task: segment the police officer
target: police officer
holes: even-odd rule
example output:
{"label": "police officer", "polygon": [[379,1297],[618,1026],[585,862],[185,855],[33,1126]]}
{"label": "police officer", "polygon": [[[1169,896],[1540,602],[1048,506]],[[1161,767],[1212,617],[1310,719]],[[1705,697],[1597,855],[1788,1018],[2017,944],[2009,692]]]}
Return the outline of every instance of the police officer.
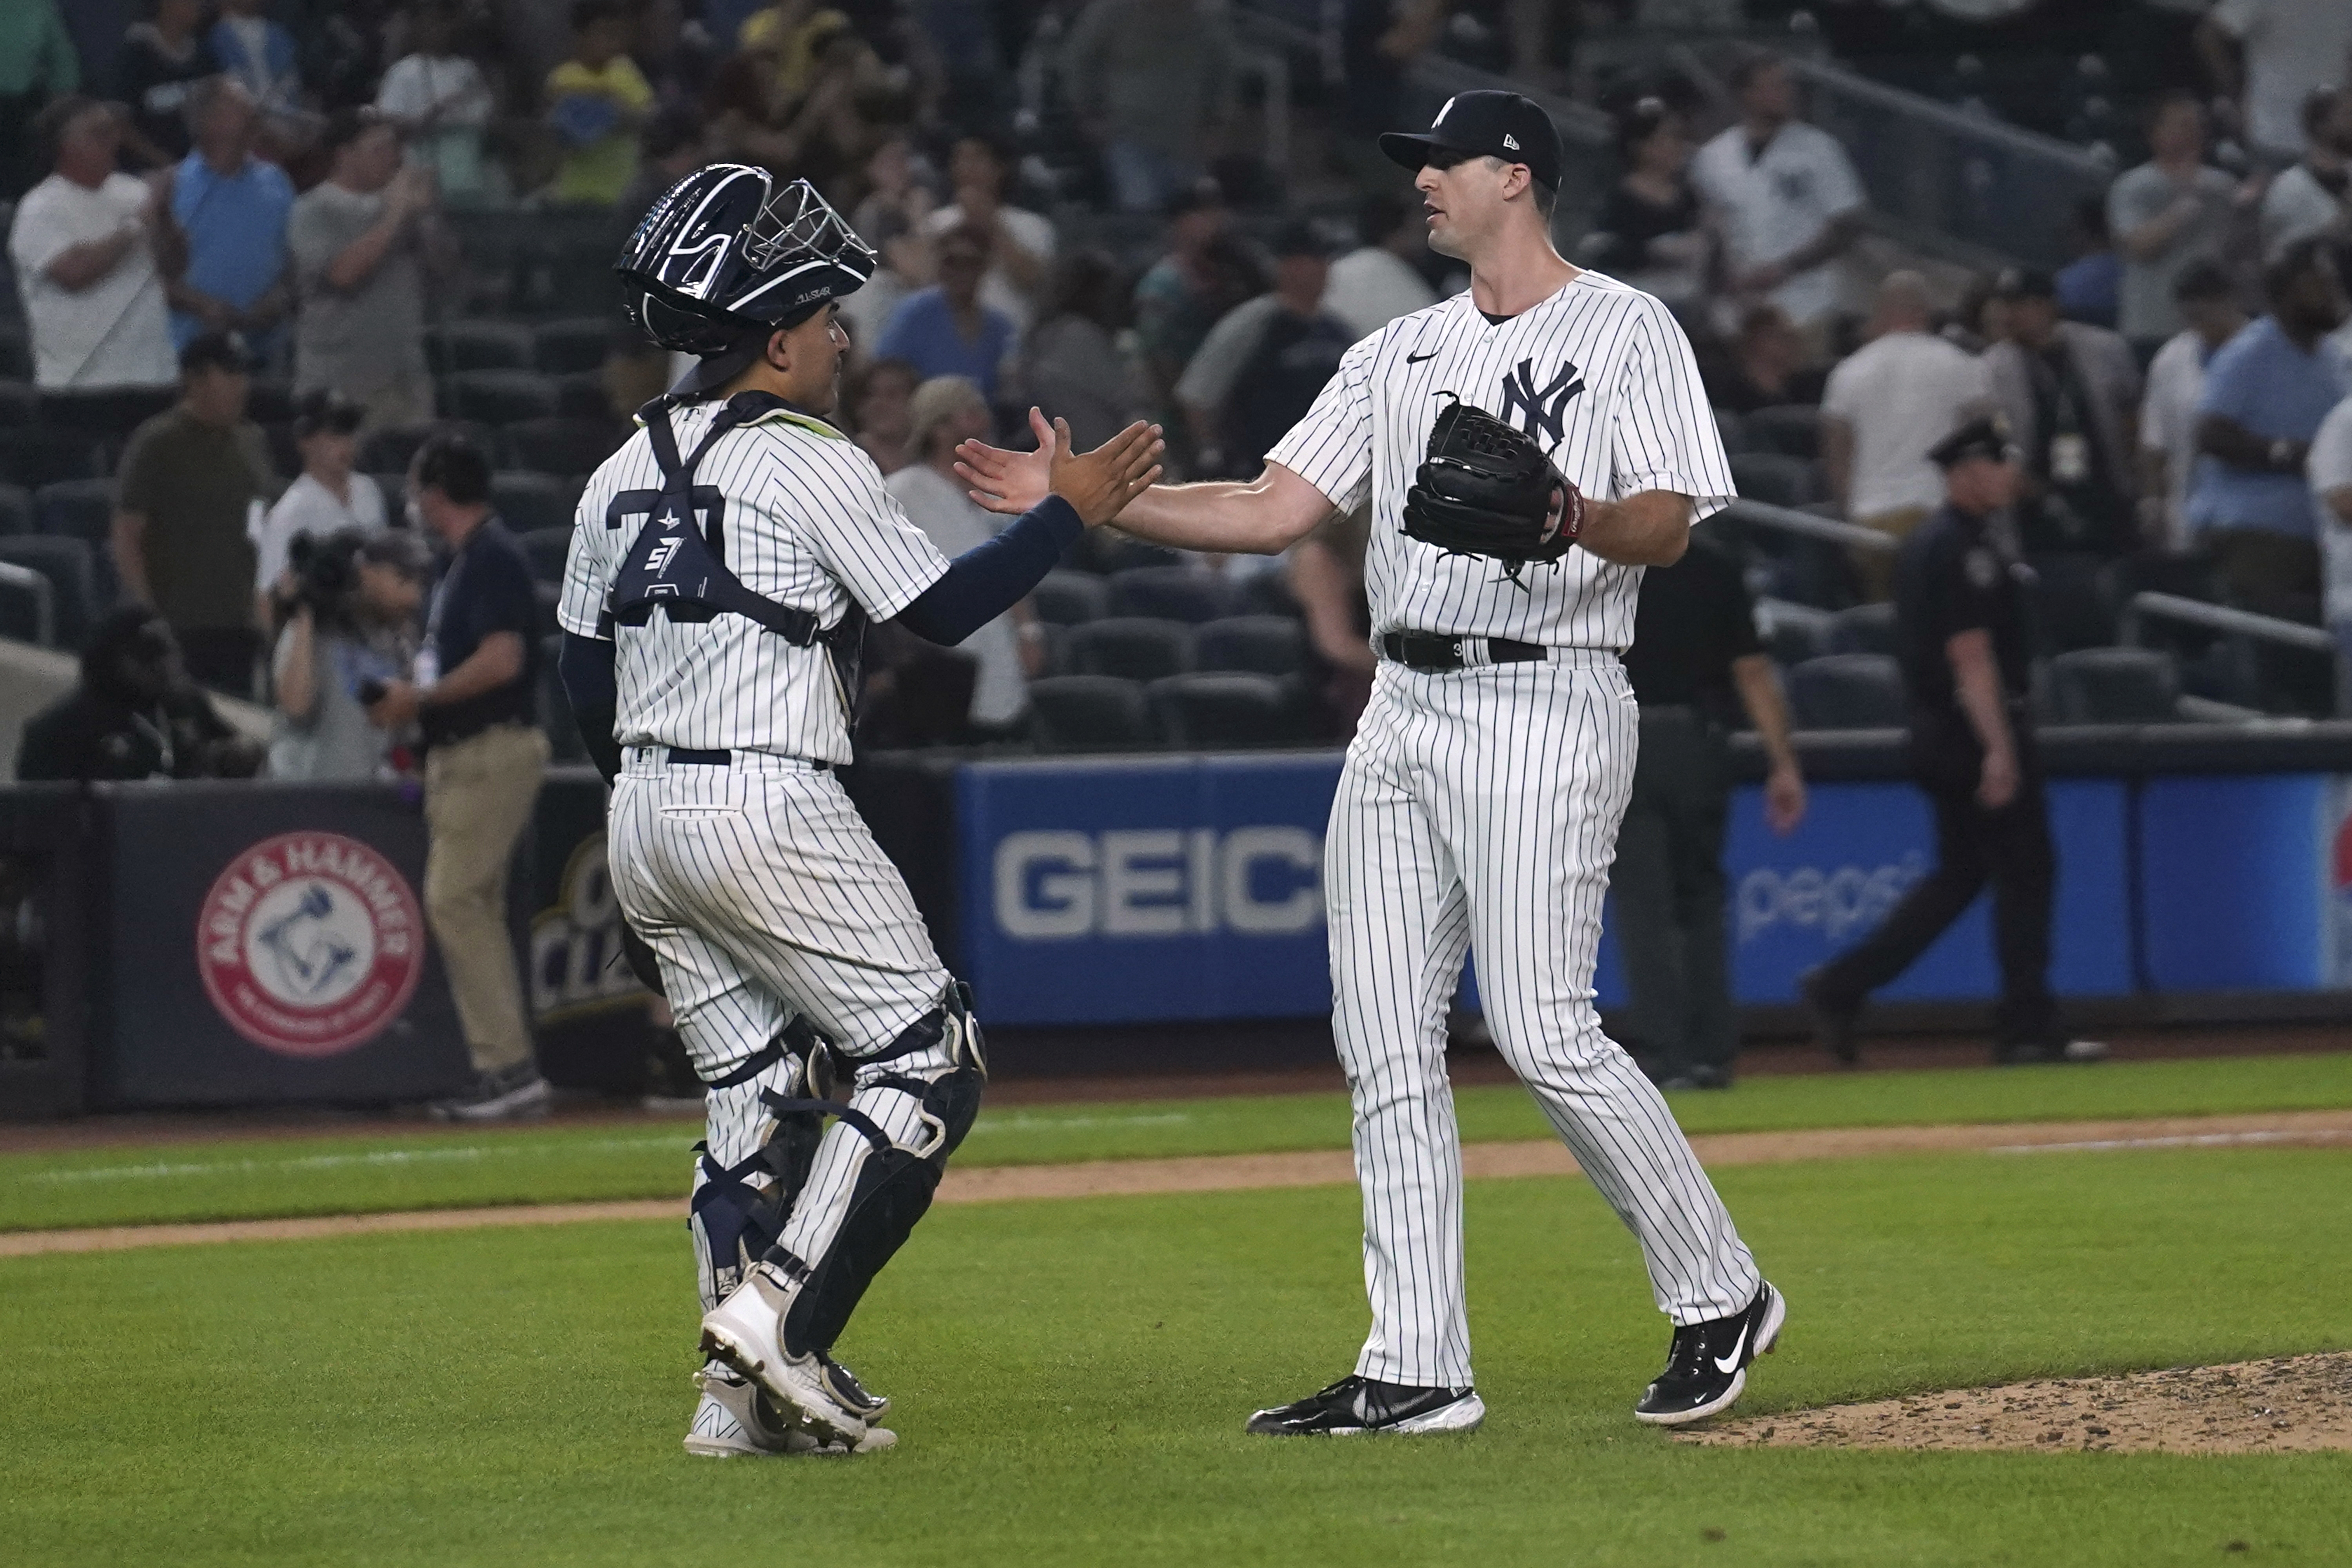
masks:
{"label": "police officer", "polygon": [[2025,703],[2031,668],[2026,600],[2030,574],[2018,557],[2007,514],[2021,489],[2018,455],[2000,419],[1987,416],[1962,426],[1927,454],[1945,473],[1948,500],[1902,547],[1896,569],[1898,651],[1910,708],[1912,768],[1936,811],[1937,864],[1865,940],[1800,982],[1823,1044],[1845,1065],[1858,1060],[1856,1021],[1866,995],[1902,973],[1992,882],[1995,943],[2002,979],[1995,1055],[2000,1063],[2097,1060],[2105,1047],[2064,1037],[2048,984],[2050,916],[2055,868],[2041,766]]}
{"label": "police officer", "polygon": [[1639,747],[1630,802],[1620,831],[1611,880],[1619,947],[1632,1001],[1638,1060],[1663,1089],[1727,1089],[1738,1041],[1725,941],[1725,882],[1721,862],[1732,783],[1725,721],[1743,707],[1768,756],[1764,815],[1774,832],[1786,835],[1801,821],[1807,801],[1779,678],[1756,633],[1753,605],[1738,560],[1700,528],[1679,563],[1644,571],[1633,641],[1622,661],[1640,709]]}

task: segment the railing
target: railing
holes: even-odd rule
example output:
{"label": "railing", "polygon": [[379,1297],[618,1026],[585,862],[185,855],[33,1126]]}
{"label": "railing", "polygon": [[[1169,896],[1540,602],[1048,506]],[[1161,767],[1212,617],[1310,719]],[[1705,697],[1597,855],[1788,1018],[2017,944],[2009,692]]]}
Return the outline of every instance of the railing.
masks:
{"label": "railing", "polygon": [[2332,655],[2338,646],[2334,636],[2319,627],[2168,594],[2148,591],[2135,595],[2126,605],[2119,624],[2124,645],[2139,647],[2140,620],[2144,617],[2172,620],[2233,636]]}
{"label": "railing", "polygon": [[47,578],[38,572],[15,563],[0,563],[0,587],[23,591],[31,596],[34,607],[35,641],[43,647],[56,647],[57,642],[54,588]]}
{"label": "railing", "polygon": [[1863,526],[1752,500],[1738,499],[1721,514],[1738,523],[1864,550],[1891,552],[1899,549],[1899,542],[1889,534]]}

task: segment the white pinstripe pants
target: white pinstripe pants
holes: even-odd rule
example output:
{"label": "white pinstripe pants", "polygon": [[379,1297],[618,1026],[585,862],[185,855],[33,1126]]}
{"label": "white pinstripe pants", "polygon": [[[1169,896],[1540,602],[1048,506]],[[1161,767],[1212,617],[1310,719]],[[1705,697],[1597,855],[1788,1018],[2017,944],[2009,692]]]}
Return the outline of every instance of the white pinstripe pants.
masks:
{"label": "white pinstripe pants", "polygon": [[652,748],[633,748],[612,800],[609,837],[611,875],[622,909],[661,961],[665,987],[690,1060],[706,1079],[722,1075],[769,1042],[797,1012],[854,1058],[870,1055],[938,1005],[950,980],[901,876],[879,848],[835,776],[795,760],[738,752],[731,766],[667,763]]}
{"label": "white pinstripe pants", "polygon": [[1598,1023],[1592,981],[1608,875],[1637,752],[1637,709],[1618,661],[1600,653],[1562,663],[1521,663],[1426,674],[1384,660],[1342,774],[1328,829],[1326,867],[1337,1046],[1351,1088],[1371,1327],[1356,1371],[1384,1382],[1458,1387],[1473,1384],[1465,1300],[1460,1141],[1444,1062],[1445,1015],[1467,948],[1475,952],[1482,998],[1497,1046],[1589,1176],[1642,1244],[1656,1303],[1679,1325],[1725,1316],[1749,1304],[1761,1276],[1660,1095]]}

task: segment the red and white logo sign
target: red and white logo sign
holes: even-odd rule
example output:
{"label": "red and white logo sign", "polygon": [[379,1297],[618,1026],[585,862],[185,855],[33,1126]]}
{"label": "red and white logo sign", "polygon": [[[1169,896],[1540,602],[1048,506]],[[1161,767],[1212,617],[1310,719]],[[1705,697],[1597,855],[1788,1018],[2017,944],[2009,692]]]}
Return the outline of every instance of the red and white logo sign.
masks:
{"label": "red and white logo sign", "polygon": [[350,837],[328,832],[298,832],[273,837],[250,847],[223,871],[203,902],[196,932],[198,963],[208,994],[224,1017],[247,1038],[268,1050],[296,1058],[322,1058],[353,1048],[377,1035],[405,1008],[424,967],[425,929],[417,900],[401,873],[373,847]]}

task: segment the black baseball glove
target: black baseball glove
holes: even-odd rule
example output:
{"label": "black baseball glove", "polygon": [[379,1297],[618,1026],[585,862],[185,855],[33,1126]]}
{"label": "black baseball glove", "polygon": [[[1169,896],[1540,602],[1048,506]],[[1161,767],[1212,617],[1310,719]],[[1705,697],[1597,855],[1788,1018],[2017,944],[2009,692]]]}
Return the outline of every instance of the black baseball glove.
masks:
{"label": "black baseball glove", "polygon": [[1447,552],[1495,557],[1512,567],[1558,560],[1577,542],[1583,519],[1584,500],[1532,439],[1515,427],[1458,399],[1438,416],[1416,482],[1409,489],[1403,513],[1404,532]]}

